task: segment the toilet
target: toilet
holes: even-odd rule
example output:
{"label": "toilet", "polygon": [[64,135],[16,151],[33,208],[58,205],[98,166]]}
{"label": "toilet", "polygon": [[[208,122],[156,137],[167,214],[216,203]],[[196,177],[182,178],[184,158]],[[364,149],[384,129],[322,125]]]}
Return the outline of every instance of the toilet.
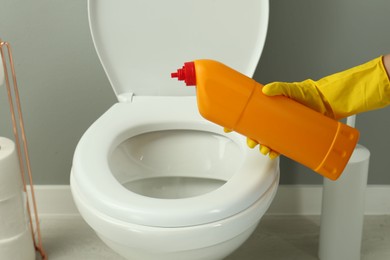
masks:
{"label": "toilet", "polygon": [[70,180],[72,195],[80,214],[102,240],[111,248],[126,259],[176,259],[180,260],[223,259],[237,249],[253,232],[274,198],[279,182],[279,160],[271,160],[246,146],[246,138],[234,132],[224,133],[223,128],[202,118],[198,112],[195,91],[170,78],[170,73],[187,61],[202,58],[218,60],[249,76],[253,75],[263,48],[267,31],[269,7],[267,0],[213,0],[172,0],[168,1],[106,0],[89,0],[88,7],[90,28],[97,53],[118,100],[115,104],[91,125],[81,138],[75,150]]}

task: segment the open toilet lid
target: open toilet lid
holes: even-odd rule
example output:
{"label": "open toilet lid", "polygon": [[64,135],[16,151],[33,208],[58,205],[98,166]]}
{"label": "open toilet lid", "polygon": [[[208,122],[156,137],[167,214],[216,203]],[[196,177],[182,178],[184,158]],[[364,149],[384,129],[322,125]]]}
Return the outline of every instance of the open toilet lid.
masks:
{"label": "open toilet lid", "polygon": [[212,59],[217,60],[249,76],[253,75],[264,46],[268,24],[269,6],[268,0],[195,0],[146,1],[126,0],[89,0],[88,4],[90,28],[97,53],[118,99],[124,94],[166,96],[171,95],[194,95],[194,88],[185,88],[180,82],[170,79],[170,73],[180,67],[184,62],[199,59]]}

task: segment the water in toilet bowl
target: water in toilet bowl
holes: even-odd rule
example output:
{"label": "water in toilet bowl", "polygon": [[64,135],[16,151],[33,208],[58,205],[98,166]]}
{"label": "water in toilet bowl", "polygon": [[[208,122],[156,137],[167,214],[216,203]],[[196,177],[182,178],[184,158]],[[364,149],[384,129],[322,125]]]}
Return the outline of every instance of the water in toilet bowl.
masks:
{"label": "water in toilet bowl", "polygon": [[163,131],[144,133],[128,139],[118,146],[112,153],[109,164],[114,176],[126,189],[144,196],[162,199],[179,199],[202,195],[217,189],[221,186],[236,172],[238,165],[236,159],[242,156],[241,149],[233,140],[221,135],[195,130],[167,130]]}
{"label": "water in toilet bowl", "polygon": [[123,186],[132,191],[141,195],[154,198],[165,199],[178,199],[192,197],[201,195],[212,191],[223,185],[225,181],[214,179],[199,178],[189,177],[156,177],[152,178],[147,178],[135,181],[131,181],[126,183],[122,183]]}

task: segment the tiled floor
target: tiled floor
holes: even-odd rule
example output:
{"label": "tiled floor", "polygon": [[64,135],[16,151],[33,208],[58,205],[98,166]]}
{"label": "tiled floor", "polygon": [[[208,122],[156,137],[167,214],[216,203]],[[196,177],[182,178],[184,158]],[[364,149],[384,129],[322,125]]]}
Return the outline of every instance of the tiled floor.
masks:
{"label": "tiled floor", "polygon": [[[317,254],[319,231],[319,216],[265,216],[257,229],[250,239],[240,248],[225,260],[256,260],[260,259],[273,260],[311,260],[318,259]],[[42,230],[44,246],[50,260],[124,260],[104,245],[84,221],[79,217],[43,217],[41,226]],[[390,259],[390,216],[367,216],[365,220],[364,234],[362,250],[362,260],[379,260]]]}

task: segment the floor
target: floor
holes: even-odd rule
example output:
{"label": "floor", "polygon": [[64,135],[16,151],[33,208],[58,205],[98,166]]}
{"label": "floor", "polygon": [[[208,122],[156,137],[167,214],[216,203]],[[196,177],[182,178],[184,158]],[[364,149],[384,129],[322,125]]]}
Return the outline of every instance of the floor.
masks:
{"label": "floor", "polygon": [[[311,260],[318,259],[317,253],[319,234],[319,216],[265,216],[257,229],[248,241],[240,248],[225,260],[256,260],[260,259],[273,260],[299,260]],[[80,217],[75,216],[73,217],[43,217],[41,220],[41,226],[43,237],[43,244],[48,256],[48,260],[124,260],[102,243],[96,235]],[[365,220],[363,244],[362,247],[362,260],[377,260],[390,259],[390,216],[366,216]]]}

